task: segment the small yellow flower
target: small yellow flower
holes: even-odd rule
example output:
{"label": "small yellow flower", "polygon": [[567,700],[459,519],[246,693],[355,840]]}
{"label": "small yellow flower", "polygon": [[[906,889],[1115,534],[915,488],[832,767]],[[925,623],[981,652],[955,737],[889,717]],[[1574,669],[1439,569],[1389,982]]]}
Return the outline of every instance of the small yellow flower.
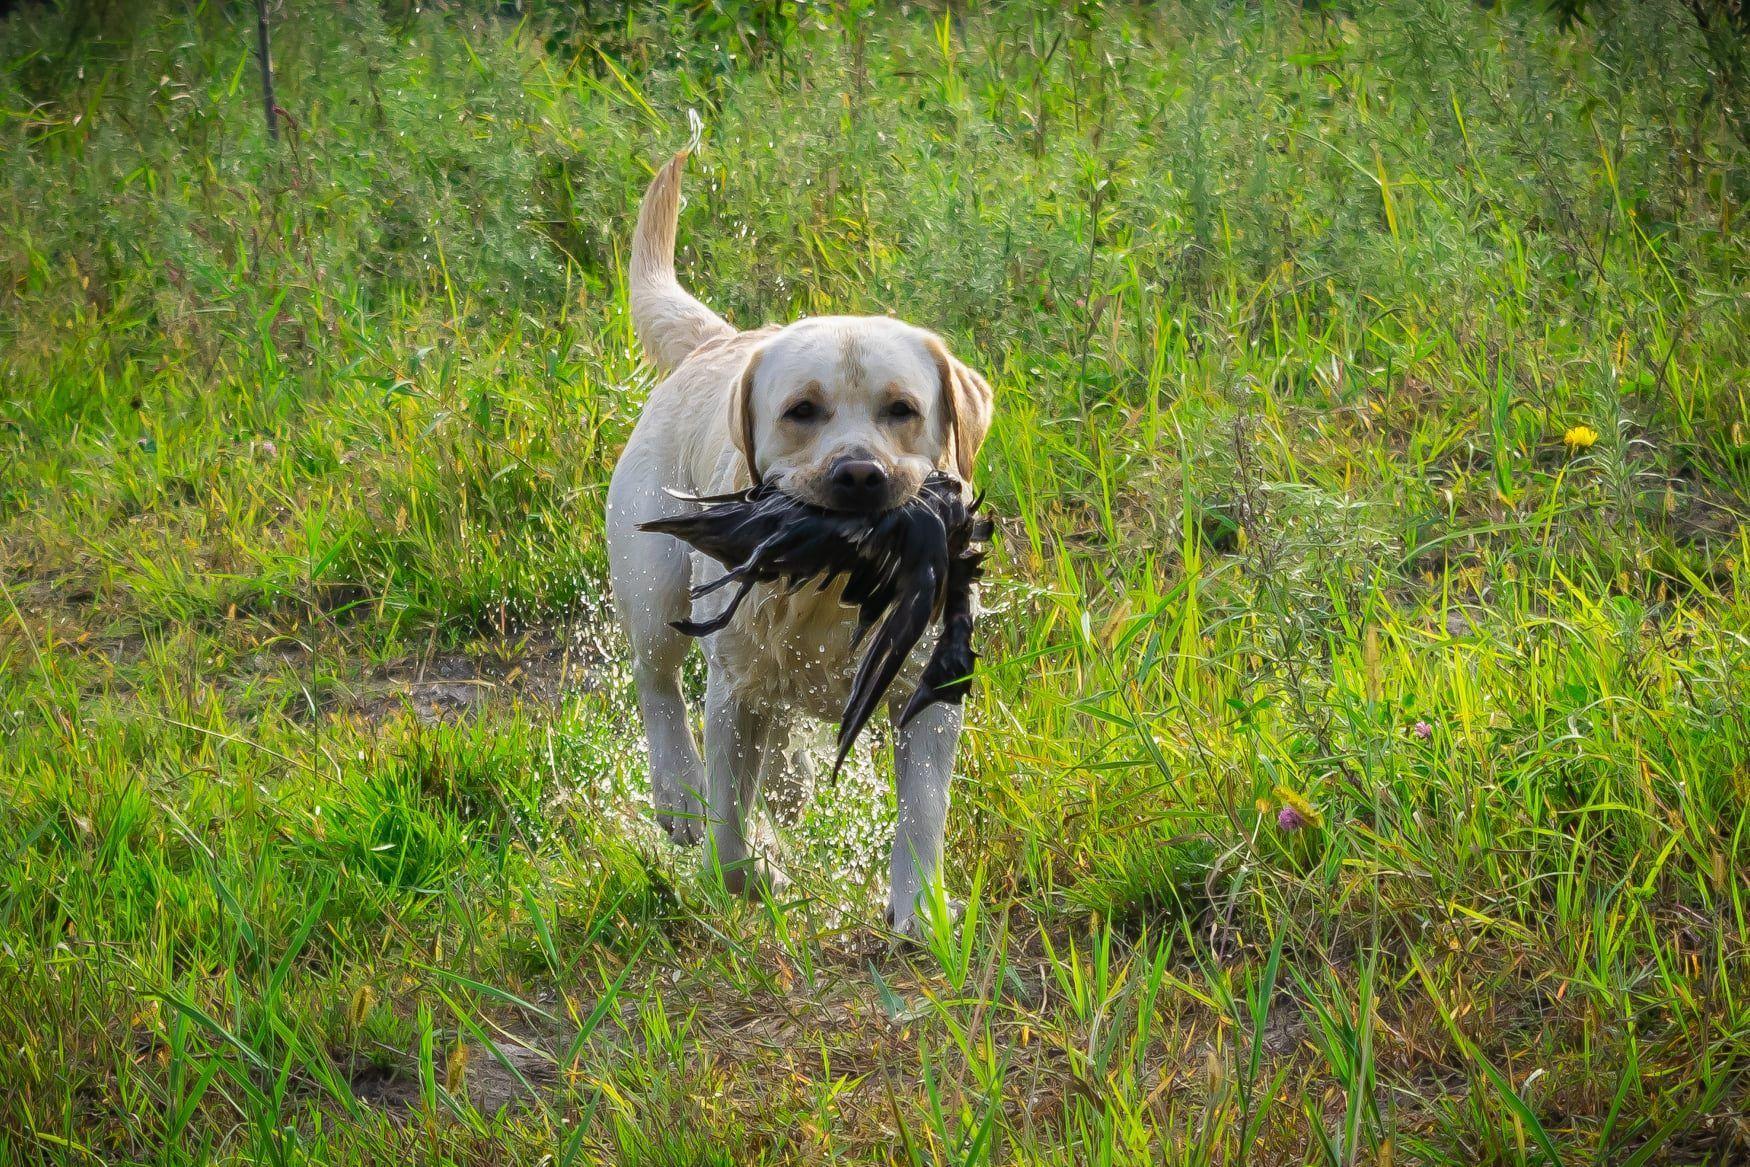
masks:
{"label": "small yellow flower", "polygon": [[1578,451],[1590,448],[1598,441],[1599,435],[1595,429],[1587,425],[1581,424],[1570,428],[1563,434],[1563,441],[1570,451]]}

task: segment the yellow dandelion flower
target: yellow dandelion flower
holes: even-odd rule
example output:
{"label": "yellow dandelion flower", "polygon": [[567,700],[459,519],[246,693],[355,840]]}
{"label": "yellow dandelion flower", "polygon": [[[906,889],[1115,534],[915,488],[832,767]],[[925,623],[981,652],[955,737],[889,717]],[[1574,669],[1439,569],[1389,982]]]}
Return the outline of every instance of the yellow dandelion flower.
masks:
{"label": "yellow dandelion flower", "polygon": [[1599,434],[1595,429],[1587,425],[1581,424],[1570,428],[1563,434],[1563,441],[1570,451],[1578,451],[1590,448],[1598,442]]}

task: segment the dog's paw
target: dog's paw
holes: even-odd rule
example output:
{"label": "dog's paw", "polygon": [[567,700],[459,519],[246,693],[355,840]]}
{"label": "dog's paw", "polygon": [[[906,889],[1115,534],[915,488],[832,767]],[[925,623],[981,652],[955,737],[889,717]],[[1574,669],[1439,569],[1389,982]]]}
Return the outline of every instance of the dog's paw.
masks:
{"label": "dog's paw", "polygon": [[691,847],[700,845],[704,838],[704,825],[701,817],[695,814],[683,813],[658,813],[657,818],[658,823],[667,834],[670,842],[678,846]]}
{"label": "dog's paw", "polygon": [[722,883],[726,890],[750,900],[757,901],[767,897],[780,895],[791,886],[788,877],[767,859],[757,857],[726,867],[721,873]]}
{"label": "dog's paw", "polygon": [[[927,913],[932,909],[926,901],[918,905],[916,910],[906,913],[896,920],[894,908],[890,905],[885,914],[885,922],[894,946],[923,947],[935,928],[935,922],[927,918]],[[957,932],[965,907],[964,901],[956,898],[950,898],[945,902],[948,915],[947,925],[949,932]]]}
{"label": "dog's paw", "polygon": [[924,948],[924,924],[916,914],[908,914],[896,922],[893,910],[889,907],[884,917],[889,950]]}

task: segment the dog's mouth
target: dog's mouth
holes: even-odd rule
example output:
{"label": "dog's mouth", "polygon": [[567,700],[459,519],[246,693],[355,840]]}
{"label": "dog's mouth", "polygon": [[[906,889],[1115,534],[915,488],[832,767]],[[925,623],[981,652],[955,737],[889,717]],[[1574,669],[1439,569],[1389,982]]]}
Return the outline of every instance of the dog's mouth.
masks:
{"label": "dog's mouth", "polygon": [[800,504],[839,516],[875,518],[905,506],[919,497],[918,486],[891,483],[876,489],[846,488],[831,481],[817,482],[799,475],[789,475],[767,480],[771,488]]}

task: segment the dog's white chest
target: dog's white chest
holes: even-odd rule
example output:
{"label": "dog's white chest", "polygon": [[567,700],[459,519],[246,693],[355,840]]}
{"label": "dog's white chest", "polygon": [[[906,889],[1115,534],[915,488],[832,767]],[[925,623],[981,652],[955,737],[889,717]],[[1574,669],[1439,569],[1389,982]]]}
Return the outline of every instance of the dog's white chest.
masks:
{"label": "dog's white chest", "polygon": [[793,594],[773,585],[757,585],[741,606],[730,624],[712,637],[708,648],[714,664],[723,670],[735,690],[775,707],[789,707],[821,719],[836,719],[846,701],[857,666],[856,610],[840,603],[841,582],[822,590],[812,581]]}

